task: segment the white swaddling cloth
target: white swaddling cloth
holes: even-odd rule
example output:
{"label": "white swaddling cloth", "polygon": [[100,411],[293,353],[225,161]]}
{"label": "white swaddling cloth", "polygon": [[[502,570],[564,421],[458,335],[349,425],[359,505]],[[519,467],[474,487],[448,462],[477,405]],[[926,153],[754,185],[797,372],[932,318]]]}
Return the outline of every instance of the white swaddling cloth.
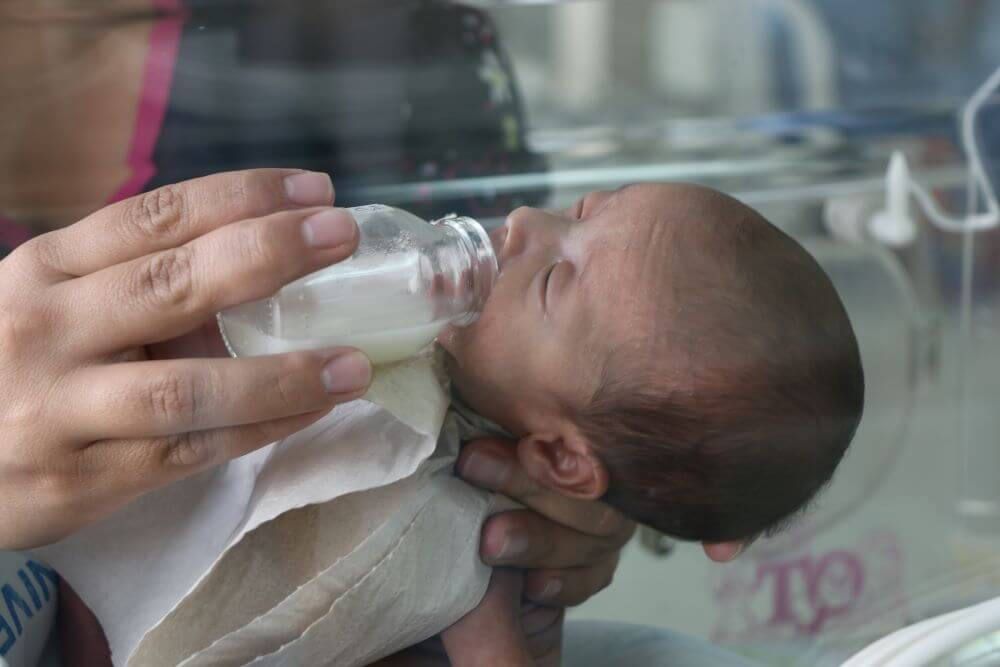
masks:
{"label": "white swaddling cloth", "polygon": [[476,605],[488,585],[489,569],[478,560],[478,530],[493,506],[492,497],[454,478],[450,471],[458,450],[458,426],[454,419],[445,420],[449,399],[436,363],[427,357],[378,370],[366,399],[341,406],[309,428],[243,458],[144,496],[109,518],[39,552],[81,596],[105,628],[115,665],[364,664],[438,633]]}

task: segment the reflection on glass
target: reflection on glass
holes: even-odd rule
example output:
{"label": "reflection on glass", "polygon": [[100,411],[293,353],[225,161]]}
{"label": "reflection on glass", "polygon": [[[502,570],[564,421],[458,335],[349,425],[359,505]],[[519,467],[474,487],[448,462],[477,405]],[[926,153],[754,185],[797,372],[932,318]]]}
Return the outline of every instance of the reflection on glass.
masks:
{"label": "reflection on glass", "polygon": [[[289,165],[332,173],[341,205],[384,202],[429,218],[455,212],[496,224],[517,205],[567,206],[584,192],[641,180],[694,180],[734,193],[803,241],[831,274],[854,319],[870,380],[866,422],[834,485],[798,527],[721,568],[709,565],[694,548],[680,544],[661,560],[635,543],[627,550],[614,586],[573,614],[670,628],[727,643],[770,664],[820,664],[817,654],[845,656],[892,630],[1000,593],[998,508],[1000,369],[1000,235],[994,230],[964,237],[932,227],[916,212],[913,242],[883,248],[867,229],[885,201],[883,174],[893,151],[904,151],[914,175],[944,210],[966,212],[964,158],[956,143],[955,110],[1000,62],[1000,3],[984,0],[944,3],[933,0],[579,0],[574,2],[305,0],[279,2],[122,0],[99,5],[23,2],[0,3],[0,97],[0,256],[30,236],[67,224],[114,199],[217,170]],[[987,176],[997,182],[1000,171],[1000,107],[993,98],[978,128]],[[970,645],[963,661],[989,655]],[[968,318],[959,316],[964,283]],[[963,368],[960,329],[968,335]]]}

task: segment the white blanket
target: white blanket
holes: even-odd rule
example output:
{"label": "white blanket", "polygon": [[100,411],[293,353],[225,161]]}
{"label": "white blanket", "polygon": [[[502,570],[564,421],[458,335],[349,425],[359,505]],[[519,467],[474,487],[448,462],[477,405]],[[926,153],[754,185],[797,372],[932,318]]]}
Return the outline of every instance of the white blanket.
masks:
{"label": "white blanket", "polygon": [[364,664],[437,633],[479,603],[490,573],[479,561],[476,547],[481,524],[491,510],[492,498],[454,478],[450,471],[458,450],[458,426],[452,418],[445,426],[448,396],[435,361],[426,357],[378,371],[366,400],[340,407],[309,428],[246,457],[145,496],[104,521],[38,552],[73,586],[103,624],[116,665]]}

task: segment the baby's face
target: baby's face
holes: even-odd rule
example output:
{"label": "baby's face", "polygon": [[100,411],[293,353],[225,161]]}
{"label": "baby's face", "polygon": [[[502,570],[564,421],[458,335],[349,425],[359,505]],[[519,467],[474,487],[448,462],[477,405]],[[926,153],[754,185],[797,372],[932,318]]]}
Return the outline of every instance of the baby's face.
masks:
{"label": "baby's face", "polygon": [[565,211],[549,211],[524,207],[514,211],[492,236],[501,266],[501,274],[478,322],[463,328],[452,327],[439,340],[449,355],[449,370],[458,392],[474,409],[520,436],[555,429],[569,407],[585,407],[600,382],[604,362],[612,351],[628,347],[645,348],[656,316],[652,304],[664,305],[663,293],[655,299],[643,298],[649,288],[669,289],[663,244],[669,242],[670,225],[664,223],[663,212],[684,196],[684,185],[632,185],[615,191],[592,192]]}

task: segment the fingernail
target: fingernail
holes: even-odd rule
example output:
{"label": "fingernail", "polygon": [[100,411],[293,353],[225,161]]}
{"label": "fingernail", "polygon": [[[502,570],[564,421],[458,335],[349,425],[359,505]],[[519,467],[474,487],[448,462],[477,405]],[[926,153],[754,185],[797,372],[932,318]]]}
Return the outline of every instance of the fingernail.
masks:
{"label": "fingernail", "polygon": [[466,460],[460,475],[467,480],[489,488],[497,489],[503,487],[509,477],[510,469],[508,464],[498,461],[478,452],[473,452]]}
{"label": "fingernail", "polygon": [[538,597],[542,599],[549,599],[559,594],[563,587],[563,582],[559,579],[550,579],[541,592]]}
{"label": "fingernail", "polygon": [[517,532],[512,531],[507,534],[502,544],[495,557],[498,559],[508,560],[523,555],[528,552],[529,542],[527,535]]}
{"label": "fingernail", "polygon": [[287,176],[284,180],[286,195],[291,202],[304,206],[310,206],[329,205],[333,203],[333,188],[331,179],[328,174],[315,172],[302,172]]}
{"label": "fingernail", "polygon": [[357,234],[357,225],[350,213],[343,209],[327,209],[311,216],[304,221],[302,226],[304,239],[309,246],[320,248],[332,248],[352,242]]}
{"label": "fingernail", "polygon": [[332,394],[341,394],[354,393],[365,389],[370,385],[372,372],[371,365],[366,356],[360,352],[351,351],[342,353],[334,357],[326,363],[322,371],[322,381],[327,391]]}

